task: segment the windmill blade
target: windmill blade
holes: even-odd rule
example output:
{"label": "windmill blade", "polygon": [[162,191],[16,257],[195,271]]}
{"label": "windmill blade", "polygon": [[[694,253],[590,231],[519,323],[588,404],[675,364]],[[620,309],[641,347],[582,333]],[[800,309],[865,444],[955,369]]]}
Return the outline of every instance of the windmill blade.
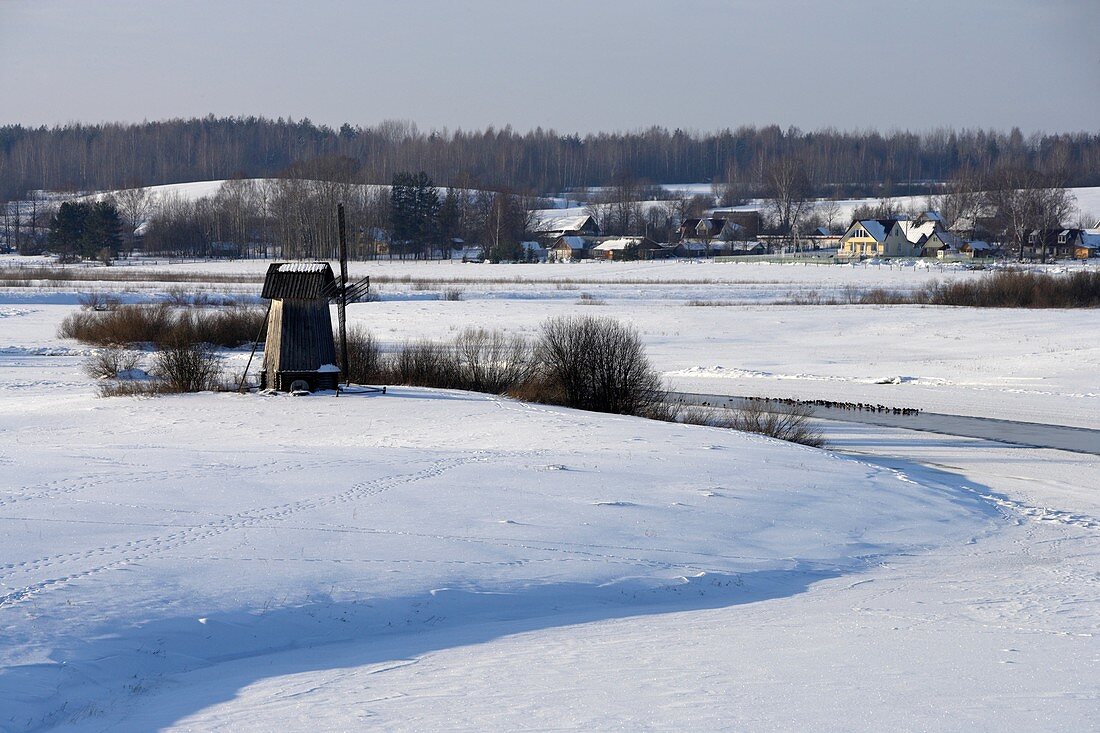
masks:
{"label": "windmill blade", "polygon": [[347,302],[359,302],[366,297],[369,292],[370,284],[369,276],[345,288],[344,292],[347,298]]}

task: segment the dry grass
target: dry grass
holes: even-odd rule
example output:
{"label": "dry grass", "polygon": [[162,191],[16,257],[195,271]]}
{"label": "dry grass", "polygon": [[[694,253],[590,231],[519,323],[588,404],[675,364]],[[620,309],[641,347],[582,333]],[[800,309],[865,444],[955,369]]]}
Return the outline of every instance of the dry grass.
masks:
{"label": "dry grass", "polygon": [[59,327],[58,336],[100,346],[115,346],[146,343],[165,344],[181,341],[206,342],[214,345],[233,348],[252,342],[260,331],[265,319],[264,309],[256,307],[232,307],[197,311],[176,309],[164,304],[151,305],[125,305],[109,311],[78,311],[67,316]]}

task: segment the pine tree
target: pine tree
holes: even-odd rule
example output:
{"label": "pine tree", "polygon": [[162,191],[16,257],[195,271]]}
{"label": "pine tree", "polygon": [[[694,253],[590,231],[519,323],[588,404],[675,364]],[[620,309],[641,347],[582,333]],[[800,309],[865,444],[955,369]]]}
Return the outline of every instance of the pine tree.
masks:
{"label": "pine tree", "polygon": [[91,207],[88,203],[64,202],[50,221],[47,239],[50,248],[61,257],[62,261],[68,261],[76,258],[81,252],[85,233],[86,223]]}
{"label": "pine tree", "polygon": [[105,249],[111,258],[116,257],[121,241],[121,220],[118,210],[112,203],[105,201],[99,201],[89,207],[85,218],[84,229],[80,242],[80,254],[86,258],[104,258],[102,253]]}

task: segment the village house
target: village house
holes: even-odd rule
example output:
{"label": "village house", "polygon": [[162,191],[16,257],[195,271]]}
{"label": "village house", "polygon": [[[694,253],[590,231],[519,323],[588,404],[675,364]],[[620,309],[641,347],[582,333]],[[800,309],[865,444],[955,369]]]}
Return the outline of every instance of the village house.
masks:
{"label": "village house", "polygon": [[576,235],[563,235],[556,238],[547,250],[546,262],[573,262],[591,257],[591,247],[594,243],[594,239]]}
{"label": "village house", "polygon": [[900,218],[859,220],[852,223],[841,238],[838,258],[916,258],[925,253],[925,246],[934,235],[938,238],[932,242],[933,251],[943,245],[950,236],[942,227],[942,219],[934,212],[927,212],[917,219]]}
{"label": "village house", "polygon": [[562,236],[599,236],[599,228],[593,216],[568,211],[559,213],[554,210],[539,210],[533,212],[533,223],[531,227],[531,233],[538,239],[548,242],[554,242]]}
{"label": "village house", "polygon": [[645,260],[669,258],[673,253],[673,248],[667,245],[658,244],[647,237],[621,237],[604,240],[592,248],[591,254],[593,258],[611,260]]}
{"label": "village house", "polygon": [[1073,259],[1076,255],[1077,246],[1080,242],[1082,229],[1073,229],[1055,228],[1029,231],[1023,244],[1023,258],[1036,260],[1053,259]]}
{"label": "village house", "polygon": [[1080,230],[1080,234],[1077,242],[1074,248],[1074,257],[1077,259],[1091,259],[1100,257],[1100,227]]}
{"label": "village house", "polygon": [[760,210],[750,209],[713,209],[708,213],[711,218],[720,219],[739,227],[739,239],[749,240],[757,238],[762,230],[762,216]]}

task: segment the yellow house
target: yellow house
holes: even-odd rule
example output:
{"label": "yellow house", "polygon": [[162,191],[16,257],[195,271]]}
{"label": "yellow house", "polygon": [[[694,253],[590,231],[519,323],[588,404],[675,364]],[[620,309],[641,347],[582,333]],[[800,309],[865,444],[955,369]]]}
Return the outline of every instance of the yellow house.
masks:
{"label": "yellow house", "polygon": [[889,258],[898,257],[921,257],[924,244],[937,232],[937,220],[924,219],[920,220],[898,219],[870,219],[854,221],[841,238],[838,257],[853,259],[873,257]]}

